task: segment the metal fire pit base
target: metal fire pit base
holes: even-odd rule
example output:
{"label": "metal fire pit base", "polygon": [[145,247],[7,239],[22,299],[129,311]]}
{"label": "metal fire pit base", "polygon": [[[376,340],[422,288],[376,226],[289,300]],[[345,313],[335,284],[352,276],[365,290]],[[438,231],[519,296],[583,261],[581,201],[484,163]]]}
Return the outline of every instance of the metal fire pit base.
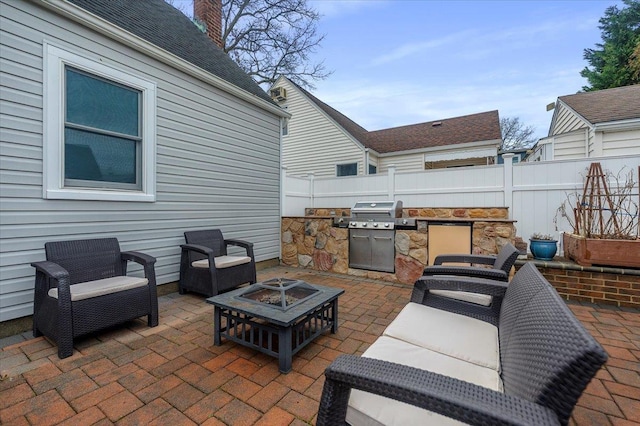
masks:
{"label": "metal fire pit base", "polygon": [[338,297],[345,292],[342,289],[313,285],[320,292],[303,302],[283,311],[267,304],[261,305],[236,297],[244,292],[247,288],[242,288],[209,298],[205,301],[214,305],[214,345],[220,346],[224,338],[274,357],[278,358],[280,372],[287,373],[291,371],[292,357],[314,339],[327,330],[336,333],[338,326]]}

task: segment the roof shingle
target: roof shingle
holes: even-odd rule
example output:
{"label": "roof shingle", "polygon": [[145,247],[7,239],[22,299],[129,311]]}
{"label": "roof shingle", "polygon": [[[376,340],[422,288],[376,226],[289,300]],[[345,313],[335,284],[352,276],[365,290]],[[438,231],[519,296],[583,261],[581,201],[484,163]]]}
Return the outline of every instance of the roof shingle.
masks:
{"label": "roof shingle", "polygon": [[498,110],[422,123],[369,132],[368,141],[370,147],[380,153],[384,153],[445,146],[464,143],[497,140],[501,140]]}
{"label": "roof shingle", "polygon": [[571,95],[562,96],[557,98],[566,104],[592,124],[640,118],[640,84],[596,91],[579,93]]}
{"label": "roof shingle", "polygon": [[367,130],[316,97],[295,83],[291,82],[306,96],[364,146],[380,153],[396,152],[474,142],[502,140],[498,110],[416,124],[372,131]]}
{"label": "roof shingle", "polygon": [[213,43],[207,35],[203,33],[181,12],[163,0],[67,0],[72,3],[153,44],[218,77],[268,102],[273,103],[268,94],[221,49]]}

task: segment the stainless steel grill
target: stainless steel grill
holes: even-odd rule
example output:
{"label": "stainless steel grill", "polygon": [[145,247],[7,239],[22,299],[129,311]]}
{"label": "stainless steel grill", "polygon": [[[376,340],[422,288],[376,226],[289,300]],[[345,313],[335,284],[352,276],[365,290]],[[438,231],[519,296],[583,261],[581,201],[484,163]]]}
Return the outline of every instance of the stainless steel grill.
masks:
{"label": "stainless steel grill", "polygon": [[349,235],[349,267],[353,268],[389,272],[395,272],[395,229],[399,227],[410,227],[415,226],[415,219],[402,218],[402,201],[365,201],[357,202],[351,210],[351,216],[348,221]]}

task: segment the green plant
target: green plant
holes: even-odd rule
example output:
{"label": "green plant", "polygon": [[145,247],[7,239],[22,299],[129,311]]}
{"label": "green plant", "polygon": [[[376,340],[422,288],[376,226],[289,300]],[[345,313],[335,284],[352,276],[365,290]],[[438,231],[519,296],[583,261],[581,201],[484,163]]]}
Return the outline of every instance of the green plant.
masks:
{"label": "green plant", "polygon": [[539,233],[535,233],[531,235],[530,239],[533,240],[539,240],[554,241],[555,239],[552,235]]}

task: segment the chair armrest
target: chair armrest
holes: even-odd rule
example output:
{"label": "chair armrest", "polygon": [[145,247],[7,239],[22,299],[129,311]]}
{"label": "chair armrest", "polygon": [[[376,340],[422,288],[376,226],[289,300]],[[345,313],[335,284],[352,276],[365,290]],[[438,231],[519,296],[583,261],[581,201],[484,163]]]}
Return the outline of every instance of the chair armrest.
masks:
{"label": "chair armrest", "polygon": [[58,296],[58,303],[69,308],[71,303],[70,286],[70,280],[69,273],[66,269],[54,262],[48,261],[32,262],[31,264],[36,270],[36,275],[34,297],[34,302],[38,304],[47,297],[48,292],[51,288],[50,284],[50,280],[57,280]]}
{"label": "chair armrest", "polygon": [[509,283],[489,279],[470,277],[446,276],[423,276],[415,282],[414,287],[423,290],[447,290],[467,292],[484,294],[497,297],[503,297],[508,287]]}
{"label": "chair armrest", "polygon": [[140,264],[144,266],[148,265],[152,265],[156,263],[156,258],[152,256],[143,253],[132,251],[127,251],[125,252],[121,252],[121,258],[124,260],[133,261]]}
{"label": "chair armrest", "polygon": [[505,271],[498,269],[480,267],[466,266],[440,265],[432,265],[424,268],[423,275],[427,276],[444,275],[462,276],[484,278],[502,281],[508,281],[508,275]]}
{"label": "chair armrest", "polygon": [[64,278],[70,277],[68,271],[61,266],[53,262],[49,261],[31,262],[31,266],[35,268],[37,272],[45,274],[49,278],[55,279],[59,281]]}
{"label": "chair armrest", "polygon": [[317,426],[344,424],[351,389],[357,389],[407,403],[470,424],[503,424],[556,425],[560,424],[558,418],[552,410],[526,400],[432,372],[376,359],[349,355],[341,355],[325,371],[325,382],[321,399],[317,421]]}
{"label": "chair armrest", "polygon": [[254,259],[253,248],[253,243],[242,240],[234,239],[225,239],[225,245],[232,245],[241,247],[245,249],[247,253],[247,256],[252,257],[250,258]]}
{"label": "chair armrest", "polygon": [[208,247],[200,245],[192,244],[181,244],[182,255],[183,261],[187,261],[188,258],[187,253],[190,251],[194,251],[202,254],[207,256],[209,265],[209,270],[211,274],[217,274],[217,269],[215,265],[214,254],[214,250]]}
{"label": "chair armrest", "polygon": [[179,247],[181,247],[182,251],[195,251],[208,256],[211,255],[213,258],[213,251],[211,248],[204,246],[193,244],[183,244]]}
{"label": "chair armrest", "polygon": [[144,270],[145,278],[147,278],[149,288],[153,288],[155,292],[156,282],[154,265],[156,262],[156,258],[152,256],[143,253],[132,251],[127,251],[125,252],[121,252],[121,257],[123,264],[123,268],[125,275],[127,270],[126,265],[127,261],[132,261],[137,263],[143,266]]}
{"label": "chair armrest", "polygon": [[450,262],[463,263],[479,264],[494,265],[496,260],[496,256],[484,255],[462,254],[444,254],[442,255],[438,255],[434,260],[434,265],[439,265]]}

